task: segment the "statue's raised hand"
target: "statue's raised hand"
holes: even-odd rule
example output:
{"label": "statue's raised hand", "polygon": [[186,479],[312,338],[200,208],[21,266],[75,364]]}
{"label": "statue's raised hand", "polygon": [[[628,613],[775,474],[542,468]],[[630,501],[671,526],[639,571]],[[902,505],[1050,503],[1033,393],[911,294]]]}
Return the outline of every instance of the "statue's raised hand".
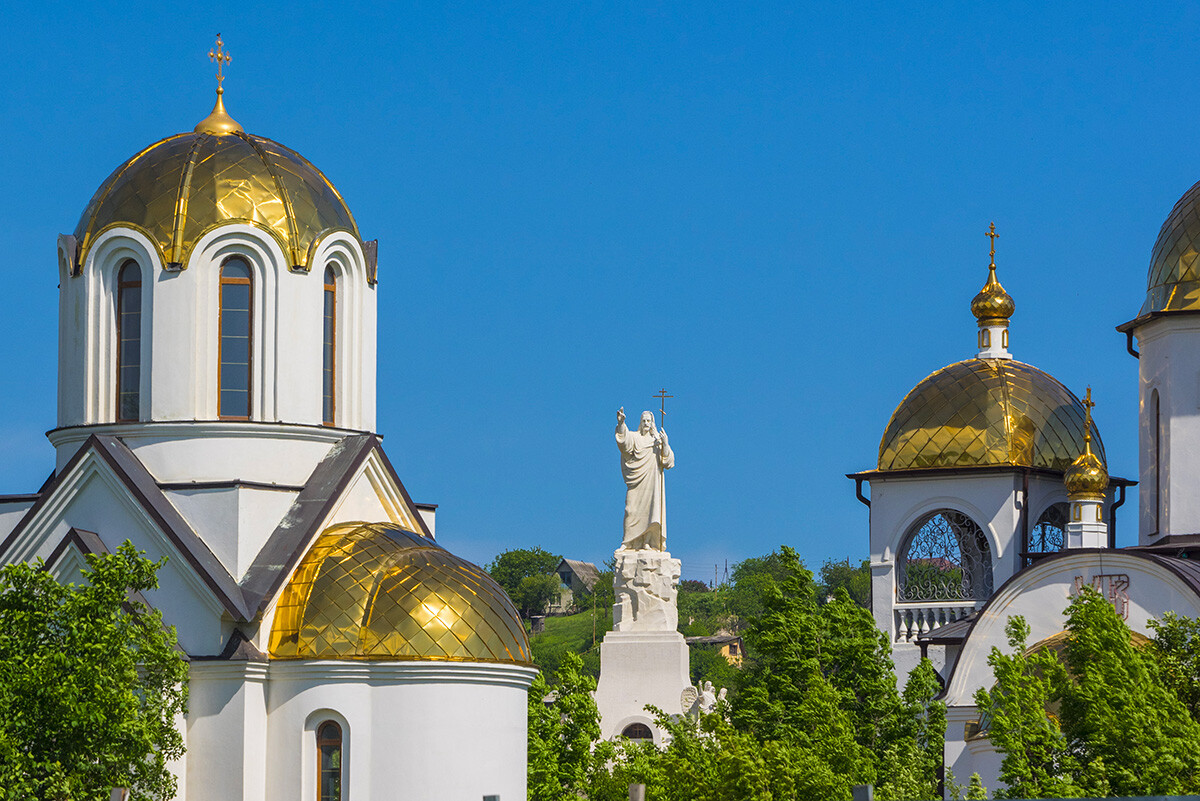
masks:
{"label": "statue's raised hand", "polygon": [[618,410],[617,415],[618,425],[624,424],[626,417],[623,407]]}

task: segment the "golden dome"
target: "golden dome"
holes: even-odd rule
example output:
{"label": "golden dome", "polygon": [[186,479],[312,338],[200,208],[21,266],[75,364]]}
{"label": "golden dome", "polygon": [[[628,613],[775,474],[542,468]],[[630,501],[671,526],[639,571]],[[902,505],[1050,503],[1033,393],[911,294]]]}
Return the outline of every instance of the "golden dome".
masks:
{"label": "golden dome", "polygon": [[268,646],[271,658],[484,661],[528,664],[531,660],[527,636],[519,615],[507,595],[482,569],[446,551],[432,540],[389,523],[352,523],[333,526],[320,534],[281,593]]}
{"label": "golden dome", "polygon": [[[878,467],[880,471],[939,468],[1011,466],[1066,470],[1085,446],[1085,410],[1079,399],[1050,375],[1034,367],[1011,359],[972,359],[947,366],[921,381],[897,407],[884,433],[880,447]],[[1092,425],[1097,450],[1103,457],[1103,447]]]}
{"label": "golden dome", "polygon": [[1200,311],[1200,265],[1198,259],[1200,244],[1200,183],[1196,183],[1180,198],[1163,224],[1152,252],[1147,281],[1147,295],[1138,317],[1157,311]]}
{"label": "golden dome", "polygon": [[359,238],[355,221],[339,193],[318,169],[297,153],[269,139],[247,134],[227,115],[219,94],[216,108],[193,132],[172,136],[147,147],[115,170],[100,186],[83,213],[74,233],[80,244],[80,263],[100,233],[117,225],[142,231],[158,246],[163,263],[182,270],[195,243],[212,228],[232,221],[255,226],[273,235],[294,267],[308,268],[311,246],[327,233],[341,229]]}
{"label": "golden dome", "polygon": [[[1109,478],[1104,464],[1091,450],[1091,431],[1085,430],[1084,451],[1067,470],[1064,476],[1064,481],[1070,500],[1076,500],[1086,498],[1102,499],[1108,486]],[[1095,405],[1091,398],[1091,387],[1089,386],[1083,404],[1086,410],[1085,425],[1090,429],[1091,417],[1091,408]]]}
{"label": "golden dome", "polygon": [[1015,303],[1013,299],[1004,289],[997,279],[994,261],[989,268],[989,277],[983,288],[974,298],[971,303],[971,310],[981,326],[1006,323],[1015,311]]}
{"label": "golden dome", "polygon": [[1109,477],[1103,462],[1088,449],[1073,462],[1064,474],[1064,482],[1070,499],[1085,498],[1103,498],[1109,483]]}

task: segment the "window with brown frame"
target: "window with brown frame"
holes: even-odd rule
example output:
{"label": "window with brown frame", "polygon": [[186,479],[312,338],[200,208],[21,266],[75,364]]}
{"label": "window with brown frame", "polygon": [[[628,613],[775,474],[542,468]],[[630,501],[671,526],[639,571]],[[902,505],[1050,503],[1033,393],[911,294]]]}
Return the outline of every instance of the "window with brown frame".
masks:
{"label": "window with brown frame", "polygon": [[249,420],[251,403],[252,326],[251,315],[253,291],[250,266],[244,259],[234,257],[222,264],[220,278],[218,409],[220,419]]}
{"label": "window with brown frame", "polygon": [[653,740],[653,735],[651,729],[646,725],[642,723],[631,723],[622,731],[621,736],[631,740]]}
{"label": "window with brown frame", "polygon": [[317,730],[318,773],[317,782],[317,801],[343,801],[342,786],[342,769],[343,761],[341,728],[335,721],[324,721]]}
{"label": "window with brown frame", "polygon": [[331,266],[326,266],[324,276],[323,347],[323,371],[322,375],[323,387],[323,423],[330,426],[334,425],[335,403],[336,357],[336,313],[337,309],[336,296],[337,292],[335,272]]}
{"label": "window with brown frame", "polygon": [[117,303],[116,416],[117,423],[137,421],[140,415],[141,317],[141,274],[139,265],[134,260],[126,260],[122,265],[118,274],[116,299]]}

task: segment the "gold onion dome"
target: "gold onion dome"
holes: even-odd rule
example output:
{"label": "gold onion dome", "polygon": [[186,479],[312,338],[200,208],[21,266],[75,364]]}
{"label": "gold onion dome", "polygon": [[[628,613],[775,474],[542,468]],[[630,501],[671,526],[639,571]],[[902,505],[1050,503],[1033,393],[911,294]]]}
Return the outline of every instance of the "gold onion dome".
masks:
{"label": "gold onion dome", "polygon": [[1200,261],[1198,251],[1200,247],[1200,183],[1196,183],[1180,198],[1163,224],[1153,249],[1147,279],[1147,296],[1138,316],[1163,311],[1200,311]]}
{"label": "gold onion dome", "polygon": [[[247,133],[224,109],[222,88],[218,87],[214,110],[189,133],[178,134],[150,145],[117,168],[100,186],[82,214],[74,234],[78,242],[80,265],[99,235],[113,227],[128,227],[144,233],[158,248],[162,262],[170,269],[183,269],[196,242],[213,228],[228,223],[239,223],[257,227],[275,238],[290,262],[289,267],[307,269],[315,246],[329,233],[343,230],[362,242],[354,218],[338,191],[318,169],[297,153],[272,140]],[[209,55],[228,64],[228,55],[221,52],[218,37],[218,51]]]}
{"label": "gold onion dome", "polygon": [[998,280],[996,274],[994,239],[1000,235],[994,234],[994,222],[987,235],[992,237],[991,260],[988,278],[984,286],[971,302],[971,310],[981,326],[1007,323],[1015,311],[1015,301],[1004,289]]}
{"label": "gold onion dome", "polygon": [[[1052,376],[1032,366],[1012,359],[974,359],[949,365],[921,381],[897,407],[882,436],[877,469],[884,471],[941,468],[1026,467],[1065,471],[1085,448],[1088,422],[1083,403]],[[1092,431],[1096,449],[1103,458],[1103,446],[1093,424]]]}
{"label": "gold onion dome", "polygon": [[295,571],[278,600],[269,645],[271,658],[475,661],[529,664],[531,659],[527,636],[517,611],[501,587],[480,568],[452,554],[428,538],[388,523],[349,523],[331,527],[320,534]]}
{"label": "gold onion dome", "polygon": [[[1085,435],[1084,450],[1073,462],[1064,475],[1064,483],[1071,499],[1090,498],[1103,498],[1109,483],[1109,478],[1104,462],[1091,451],[1091,433],[1089,429]],[[1091,417],[1090,412],[1094,404],[1091,400],[1091,390],[1089,386],[1084,404],[1086,408],[1086,421],[1090,427]]]}

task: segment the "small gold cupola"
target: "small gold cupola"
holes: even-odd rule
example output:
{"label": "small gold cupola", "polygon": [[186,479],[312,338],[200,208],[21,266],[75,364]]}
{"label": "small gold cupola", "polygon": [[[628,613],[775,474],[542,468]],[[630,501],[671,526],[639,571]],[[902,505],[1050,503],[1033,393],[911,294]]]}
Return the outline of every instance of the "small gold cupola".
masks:
{"label": "small gold cupola", "polygon": [[1012,358],[1008,351],[1008,329],[1009,319],[1015,311],[1015,302],[999,282],[996,275],[995,254],[995,240],[999,235],[995,233],[995,226],[992,222],[986,235],[991,238],[989,274],[987,281],[982,289],[971,302],[971,310],[978,322],[979,329],[978,340],[978,358]]}
{"label": "small gold cupola", "polygon": [[1065,472],[1064,481],[1067,490],[1070,510],[1070,517],[1065,529],[1065,548],[1100,548],[1111,547],[1104,512],[1109,478],[1104,462],[1091,451],[1091,410],[1095,405],[1091,398],[1091,388],[1088,387],[1086,398],[1083,403],[1086,411],[1085,422],[1084,450]]}
{"label": "small gold cupola", "polygon": [[1091,398],[1091,390],[1089,386],[1084,404],[1086,410],[1084,440],[1084,450],[1065,472],[1064,481],[1071,502],[1079,500],[1103,500],[1110,481],[1104,462],[1091,451],[1091,409],[1095,405]]}
{"label": "small gold cupola", "polygon": [[217,64],[217,76],[218,86],[216,90],[217,98],[212,112],[195,126],[194,132],[199,133],[218,134],[243,133],[243,128],[226,112],[223,102],[223,67],[231,61],[231,56],[224,48],[224,43],[219,33],[216,39],[216,47],[209,52],[209,58]]}

